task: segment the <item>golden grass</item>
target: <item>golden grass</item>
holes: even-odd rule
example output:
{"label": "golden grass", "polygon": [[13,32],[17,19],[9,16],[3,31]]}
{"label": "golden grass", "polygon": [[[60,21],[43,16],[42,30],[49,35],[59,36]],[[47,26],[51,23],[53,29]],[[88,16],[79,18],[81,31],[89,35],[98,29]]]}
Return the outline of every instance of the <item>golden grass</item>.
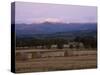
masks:
{"label": "golden grass", "polygon": [[66,70],[77,69],[92,68],[96,68],[97,66],[97,56],[95,55],[81,55],[83,56],[79,55],[81,56],[74,56],[62,57],[58,57],[44,58],[35,59],[24,61],[16,61],[16,72],[19,72],[17,73],[22,72],[37,72],[38,70],[38,72],[42,71],[46,71],[61,70]]}

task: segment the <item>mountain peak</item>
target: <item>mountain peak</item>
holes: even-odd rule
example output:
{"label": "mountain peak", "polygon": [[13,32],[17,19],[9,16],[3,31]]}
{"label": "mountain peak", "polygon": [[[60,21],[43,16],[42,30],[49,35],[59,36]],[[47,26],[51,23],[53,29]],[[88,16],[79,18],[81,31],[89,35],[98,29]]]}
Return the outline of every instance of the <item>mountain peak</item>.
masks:
{"label": "mountain peak", "polygon": [[65,22],[61,19],[59,18],[39,18],[41,19],[36,19],[32,21],[35,23],[47,23],[45,24],[52,23],[61,23]]}
{"label": "mountain peak", "polygon": [[43,24],[52,24],[54,22],[50,22],[47,21],[43,22]]}

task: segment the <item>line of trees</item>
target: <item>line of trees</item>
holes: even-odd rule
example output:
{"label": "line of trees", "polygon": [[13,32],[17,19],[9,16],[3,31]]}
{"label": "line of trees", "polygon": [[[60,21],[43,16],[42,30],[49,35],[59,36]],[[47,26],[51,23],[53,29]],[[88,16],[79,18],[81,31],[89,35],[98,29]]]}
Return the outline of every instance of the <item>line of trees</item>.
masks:
{"label": "line of trees", "polygon": [[[60,39],[56,38],[52,39],[43,39],[29,38],[17,38],[16,41],[16,47],[25,47],[25,46],[29,47],[33,47],[34,45],[34,47],[39,46],[44,46],[42,47],[47,46],[45,47],[49,49],[50,47],[51,49],[51,45],[56,44],[59,49],[62,49],[64,44],[67,44],[72,41],[75,42],[79,42],[83,43],[85,48],[97,48],[97,39],[93,37],[77,37],[74,39],[69,41],[68,39]],[[74,47],[70,45],[70,48],[72,48]]]}
{"label": "line of trees", "polygon": [[93,37],[77,37],[73,40],[76,42],[82,42],[83,43],[85,48],[97,48],[97,38]]}
{"label": "line of trees", "polygon": [[40,46],[46,46],[48,49],[51,48],[51,45],[55,44],[59,47],[57,48],[63,48],[63,44],[68,44],[68,41],[64,39],[40,39],[30,38],[32,39],[28,38],[27,39],[25,38],[20,38],[18,39],[17,37],[16,42],[16,47],[25,47],[26,46],[31,47],[35,46],[33,47]]}

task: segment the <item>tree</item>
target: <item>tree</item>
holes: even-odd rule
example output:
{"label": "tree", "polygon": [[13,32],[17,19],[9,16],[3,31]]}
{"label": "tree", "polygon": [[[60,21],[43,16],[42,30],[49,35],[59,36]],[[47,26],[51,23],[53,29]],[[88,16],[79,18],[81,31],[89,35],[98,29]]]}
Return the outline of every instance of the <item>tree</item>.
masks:
{"label": "tree", "polygon": [[72,43],[69,47],[70,48],[72,49],[73,47]]}

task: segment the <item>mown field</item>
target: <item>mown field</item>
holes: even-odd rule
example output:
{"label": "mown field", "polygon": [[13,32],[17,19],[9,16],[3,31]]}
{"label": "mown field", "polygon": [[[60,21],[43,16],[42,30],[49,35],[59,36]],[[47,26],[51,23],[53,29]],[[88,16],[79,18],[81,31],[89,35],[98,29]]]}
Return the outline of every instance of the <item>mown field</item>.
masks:
{"label": "mown field", "polygon": [[[20,73],[21,72],[36,72],[47,71],[62,70],[67,70],[80,69],[95,68],[97,67],[97,56],[96,51],[95,49],[94,53],[93,52],[93,50],[89,51],[87,51],[88,52],[92,52],[93,54],[91,54],[87,53],[87,54],[83,54],[81,55],[82,50],[80,53],[81,54],[76,55],[72,55],[63,57],[54,57],[40,58],[36,58],[23,61],[17,61],[16,59],[16,72]],[[85,53],[86,53],[86,51],[87,50],[83,51]],[[76,53],[78,52],[79,53],[77,50]]]}

